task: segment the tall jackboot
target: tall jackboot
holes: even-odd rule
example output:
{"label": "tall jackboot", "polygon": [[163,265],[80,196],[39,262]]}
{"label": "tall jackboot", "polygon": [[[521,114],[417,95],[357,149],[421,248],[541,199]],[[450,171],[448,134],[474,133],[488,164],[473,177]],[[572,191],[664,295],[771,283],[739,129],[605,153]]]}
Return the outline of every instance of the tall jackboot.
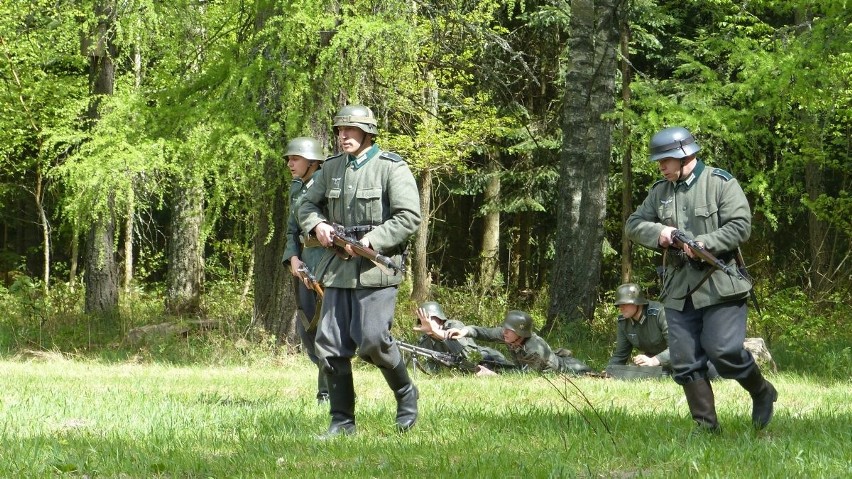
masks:
{"label": "tall jackboot", "polygon": [[341,435],[350,435],[356,433],[355,416],[355,394],[352,373],[346,374],[331,374],[327,377],[329,389],[329,395],[331,422],[327,432],[319,438],[321,439],[329,439]]}
{"label": "tall jackboot", "polygon": [[771,420],[774,412],[774,403],[777,399],[778,395],[777,391],[772,384],[763,377],[759,369],[755,368],[753,373],[744,379],[738,379],[739,384],[750,393],[753,402],[752,421],[755,428],[759,430],[765,428]]}
{"label": "tall jackboot", "polygon": [[318,405],[323,405],[329,402],[328,374],[324,370],[322,367],[318,367],[317,386],[317,393],[316,397]]}
{"label": "tall jackboot", "polygon": [[721,432],[716,415],[714,394],[710,382],[704,379],[698,379],[683,385],[683,389],[685,394],[692,418],[696,422],[698,430],[717,434]]}
{"label": "tall jackboot", "polygon": [[397,406],[396,423],[398,431],[403,432],[408,431],[416,422],[418,415],[418,410],[417,403],[419,395],[417,388],[412,382],[402,358],[395,368],[387,368],[379,367],[387,383],[393,392],[397,401]]}

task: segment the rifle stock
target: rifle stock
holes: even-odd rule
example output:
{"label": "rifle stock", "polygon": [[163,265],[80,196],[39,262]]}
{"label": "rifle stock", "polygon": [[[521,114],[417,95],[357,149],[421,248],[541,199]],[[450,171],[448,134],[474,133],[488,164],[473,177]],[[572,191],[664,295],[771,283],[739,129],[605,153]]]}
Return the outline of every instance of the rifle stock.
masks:
{"label": "rifle stock", "polygon": [[738,276],[737,272],[723,261],[718,258],[711,253],[702,245],[697,242],[681,231],[676,229],[672,233],[671,237],[675,246],[682,249],[682,245],[686,243],[695,254],[699,258],[703,261],[716,268],[721,270],[727,274],[733,276]]}
{"label": "rifle stock", "polygon": [[[348,245],[355,254],[371,261],[385,274],[391,276],[403,271],[402,267],[394,263],[390,258],[379,253],[371,248],[365,246],[354,237],[346,234],[343,226],[335,223],[331,223],[334,229],[332,237],[333,243],[336,247],[336,253],[344,259],[348,259],[344,249]],[[342,250],[345,254],[340,254]]]}
{"label": "rifle stock", "polygon": [[317,293],[321,298],[324,297],[324,291],[321,285],[316,278],[309,269],[306,264],[302,263],[296,271],[299,278],[304,283],[311,289]]}

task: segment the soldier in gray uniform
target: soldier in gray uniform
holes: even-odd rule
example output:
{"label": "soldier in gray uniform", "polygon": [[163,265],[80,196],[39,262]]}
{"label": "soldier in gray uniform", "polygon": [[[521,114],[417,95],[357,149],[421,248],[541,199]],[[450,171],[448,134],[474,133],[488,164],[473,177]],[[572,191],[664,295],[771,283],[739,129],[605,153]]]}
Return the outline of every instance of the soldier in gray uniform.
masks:
{"label": "soldier in gray uniform", "polygon": [[[432,301],[426,301],[417,309],[418,325],[413,329],[424,333],[419,340],[418,346],[440,352],[455,354],[460,348],[471,358],[477,358],[479,369],[476,375],[487,375],[494,374],[493,369],[511,369],[516,366],[506,359],[504,355],[494,348],[479,345],[472,339],[463,337],[451,341],[447,334],[450,329],[460,330],[466,326],[463,322],[453,319],[448,319],[439,303]],[[439,366],[433,362],[426,362],[435,369]],[[457,348],[450,347],[453,341],[457,344]]]}
{"label": "soldier in gray uniform", "polygon": [[752,421],[756,428],[763,429],[772,418],[777,391],[762,375],[751,354],[743,346],[746,329],[747,308],[746,299],[752,286],[745,277],[729,275],[719,270],[709,271],[710,266],[697,260],[693,251],[685,243],[681,249],[673,247],[672,232],[677,229],[685,233],[735,270],[735,257],[740,244],[748,239],[751,229],[751,214],[747,199],[737,180],[724,170],[707,166],[696,158],[699,147],[691,133],[682,126],[660,130],[650,141],[650,160],[657,162],[664,179],[654,184],[645,200],[627,220],[624,231],[632,241],[647,247],[664,251],[663,295],[668,326],[670,353],[675,381],[683,387],[692,417],[700,429],[719,433],[713,390],[708,379],[708,361],[713,361],[721,377],[735,379],[750,393],[753,402]]}
{"label": "soldier in gray uniform", "polygon": [[651,367],[661,366],[664,370],[671,370],[668,343],[668,327],[666,321],[665,311],[661,303],[648,301],[638,285],[629,282],[616,288],[615,303],[619,308],[620,314],[618,319],[616,346],[608,365],[626,365],[634,347],[643,353],[635,356],[632,361],[636,366]]}
{"label": "soldier in gray uniform", "polygon": [[554,352],[545,340],[532,332],[533,320],[526,312],[513,310],[507,312],[503,324],[498,327],[491,328],[476,326],[468,326],[458,329],[449,329],[448,338],[460,338],[469,337],[504,344],[507,348],[515,363],[530,370],[545,372],[571,373],[580,375],[592,372],[591,368],[571,355],[569,351],[562,348]]}
{"label": "soldier in gray uniform", "polygon": [[316,327],[319,317],[319,295],[298,279],[297,270],[306,267],[311,272],[315,271],[324,250],[316,247],[308,248],[304,247],[304,236],[298,222],[297,212],[306,191],[310,188],[321,173],[320,169],[325,157],[318,141],[309,137],[293,138],[288,144],[285,153],[288,160],[287,164],[293,178],[290,190],[290,208],[287,225],[287,239],[282,261],[294,277],[293,282],[298,308],[296,328],[303,348],[312,362],[318,366],[317,389],[317,400],[320,405],[328,401],[328,390],[326,374],[316,353],[315,346]]}
{"label": "soldier in gray uniform", "polygon": [[360,358],[378,367],[395,396],[397,403],[396,424],[399,431],[406,431],[414,425],[418,415],[418,391],[410,378],[399,350],[390,333],[399,285],[404,275],[400,270],[388,275],[370,261],[357,255],[347,246],[348,260],[332,251],[334,228],[331,223],[342,225],[348,233],[357,237],[361,243],[392,259],[398,265],[404,265],[403,253],[409,238],[418,228],[421,218],[418,187],[409,168],[399,155],[381,150],[373,141],[378,134],[376,119],[369,108],[359,105],[349,105],[340,109],[333,121],[333,129],[343,153],[327,159],[323,166],[323,173],[306,193],[298,213],[302,229],[312,233],[326,250],[315,272],[325,289],[316,343],[317,352],[329,376],[331,423],[325,437],[355,433],[355,397],[351,361],[356,352]]}

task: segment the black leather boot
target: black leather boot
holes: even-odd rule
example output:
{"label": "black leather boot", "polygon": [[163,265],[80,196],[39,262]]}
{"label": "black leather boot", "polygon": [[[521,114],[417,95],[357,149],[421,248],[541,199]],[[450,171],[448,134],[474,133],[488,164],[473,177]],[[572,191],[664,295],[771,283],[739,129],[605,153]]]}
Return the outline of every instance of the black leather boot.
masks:
{"label": "black leather boot", "polygon": [[777,399],[778,395],[777,391],[772,384],[763,377],[759,369],[755,368],[753,373],[744,379],[737,380],[741,386],[748,391],[752,398],[753,403],[752,420],[754,427],[759,430],[765,428],[771,420],[774,412],[774,403]]}
{"label": "black leather boot", "polygon": [[395,368],[387,368],[379,367],[387,383],[393,392],[397,401],[397,406],[396,423],[398,431],[403,432],[408,431],[416,422],[418,415],[418,410],[417,403],[419,395],[417,388],[412,382],[406,369],[404,361],[402,359]]}
{"label": "black leather boot", "polygon": [[330,408],[331,422],[327,432],[319,437],[321,439],[328,439],[342,435],[351,435],[356,432],[355,417],[355,397],[353,379],[352,373],[346,374],[332,374],[328,375],[329,396]]}
{"label": "black leather boot", "polygon": [[722,431],[718,423],[715,407],[715,400],[713,391],[710,382],[700,378],[682,386],[685,394],[692,418],[696,423],[698,431],[707,432],[717,434]]}
{"label": "black leather boot", "polygon": [[316,397],[318,405],[323,405],[328,404],[329,400],[328,385],[328,374],[320,367],[318,371],[317,386],[317,393]]}

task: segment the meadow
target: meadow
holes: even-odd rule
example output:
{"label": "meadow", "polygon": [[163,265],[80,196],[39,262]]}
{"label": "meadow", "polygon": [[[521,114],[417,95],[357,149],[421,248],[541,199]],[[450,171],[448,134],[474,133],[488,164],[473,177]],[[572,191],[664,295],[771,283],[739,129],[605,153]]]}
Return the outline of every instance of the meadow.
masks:
{"label": "meadow", "polygon": [[237,366],[194,366],[132,361],[102,361],[49,353],[0,360],[0,477],[105,477],[128,478],[322,477],[631,478],[637,477],[760,478],[836,478],[852,476],[852,390],[848,381],[827,380],[784,372],[770,376],[780,392],[774,420],[765,431],[755,432],[750,425],[751,400],[735,382],[723,380],[715,384],[722,435],[694,434],[680,388],[669,380],[622,381],[533,374],[509,374],[493,377],[478,377],[447,371],[431,377],[417,372],[415,379],[421,393],[420,418],[413,431],[399,435],[392,426],[396,403],[378,371],[366,364],[355,364],[358,434],[326,441],[316,439],[328,425],[327,406],[318,406],[314,398],[315,369],[302,355],[287,355]]}

